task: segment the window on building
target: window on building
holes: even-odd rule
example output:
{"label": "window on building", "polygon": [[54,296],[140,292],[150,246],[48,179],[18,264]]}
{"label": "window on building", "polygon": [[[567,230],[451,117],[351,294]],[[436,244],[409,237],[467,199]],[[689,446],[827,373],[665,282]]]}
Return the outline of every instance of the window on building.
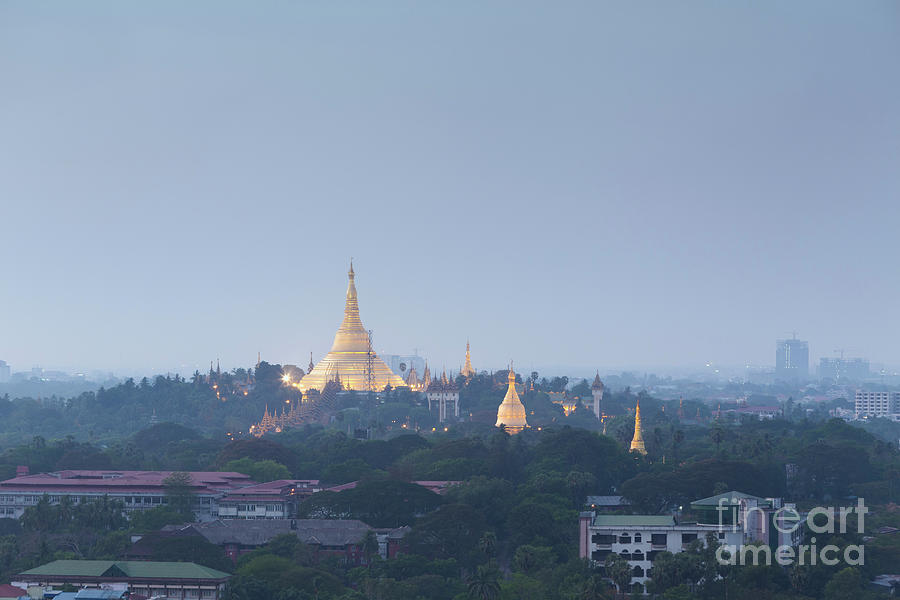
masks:
{"label": "window on building", "polygon": [[610,545],[616,542],[616,536],[608,534],[594,534],[592,538],[594,544],[599,545]]}
{"label": "window on building", "polygon": [[642,542],[642,537],[640,533],[635,533],[634,536],[634,541],[635,543],[639,543]]}
{"label": "window on building", "polygon": [[651,534],[651,544],[654,546],[665,546],[667,543],[667,535],[663,533],[656,534]]}
{"label": "window on building", "polygon": [[631,543],[631,538],[629,534],[625,533],[624,533],[619,536],[619,538],[618,542],[622,544],[626,544]]}

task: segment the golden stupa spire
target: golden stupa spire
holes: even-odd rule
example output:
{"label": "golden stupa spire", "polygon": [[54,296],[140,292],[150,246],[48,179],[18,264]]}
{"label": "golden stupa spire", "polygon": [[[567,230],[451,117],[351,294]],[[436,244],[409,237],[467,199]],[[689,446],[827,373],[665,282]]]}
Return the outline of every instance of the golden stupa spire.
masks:
{"label": "golden stupa spire", "polygon": [[[322,390],[333,374],[338,374],[342,389],[353,390],[369,390],[367,381],[368,358],[370,354],[370,337],[360,318],[357,291],[355,285],[355,272],[351,258],[348,274],[348,279],[343,320],[335,336],[331,350],[300,381],[297,386],[302,393],[312,389]],[[389,384],[394,388],[404,386],[404,380],[393,373],[387,365],[376,355],[372,365],[375,388],[379,390]]]}
{"label": "golden stupa spire", "polygon": [[410,364],[410,369],[407,376],[406,381],[407,386],[413,391],[419,391],[421,385],[417,375],[416,369],[414,364]]}
{"label": "golden stupa spire", "polygon": [[642,435],[641,421],[639,399],[636,404],[634,434],[629,450],[638,452],[639,454],[646,455],[647,453]]}
{"label": "golden stupa spire", "polygon": [[524,428],[528,427],[525,409],[520,399],[516,390],[516,376],[511,363],[508,373],[508,389],[503,401],[499,407],[497,419],[495,426],[498,427],[503,426],[508,433],[513,434],[521,432]]}
{"label": "golden stupa spire", "polygon": [[427,390],[430,386],[432,382],[430,371],[428,365],[427,361],[426,359],[423,374],[423,378],[422,383],[423,389]]}
{"label": "golden stupa spire", "polygon": [[471,365],[470,348],[470,344],[467,338],[465,361],[464,366],[459,373],[468,379],[475,375],[475,371]]}

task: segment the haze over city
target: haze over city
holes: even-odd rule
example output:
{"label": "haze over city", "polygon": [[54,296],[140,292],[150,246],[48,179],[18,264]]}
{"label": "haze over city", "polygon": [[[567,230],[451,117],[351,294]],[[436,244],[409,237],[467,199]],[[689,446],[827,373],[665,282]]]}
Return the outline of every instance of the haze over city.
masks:
{"label": "haze over city", "polygon": [[14,366],[157,372],[219,359],[228,368],[266,361],[303,364],[328,352],[341,319],[349,260],[354,257],[361,316],[381,353],[426,355],[431,363],[458,369],[469,338],[476,368],[546,367],[591,372],[596,368],[700,367],[705,364],[772,366],[775,340],[796,332],[810,343],[811,362],[842,348],[880,364],[899,365],[898,256],[900,133],[900,7],[876,1],[864,13],[851,3],[811,2],[760,4],[678,5],[502,3],[443,6],[412,3],[372,4],[99,3],[81,4],[0,3],[0,130],[0,197],[5,255],[0,356]]}

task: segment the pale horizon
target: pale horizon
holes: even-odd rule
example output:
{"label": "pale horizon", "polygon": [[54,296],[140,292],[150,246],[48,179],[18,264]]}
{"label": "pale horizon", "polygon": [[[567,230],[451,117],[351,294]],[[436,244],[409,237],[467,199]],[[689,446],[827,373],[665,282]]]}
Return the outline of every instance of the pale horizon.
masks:
{"label": "pale horizon", "polygon": [[704,364],[773,366],[776,340],[795,332],[810,344],[810,369],[840,350],[886,366],[900,366],[896,232],[900,223],[900,81],[894,64],[900,53],[900,6],[876,1],[863,10],[844,2],[732,4],[493,3],[444,5],[180,3],[1,3],[0,66],[6,85],[0,100],[0,195],[6,259],[0,279],[0,358],[20,372],[32,368],[149,373],[184,365],[252,366],[256,358],[303,366],[327,353],[341,319],[348,261],[354,256],[362,319],[383,354],[420,354],[436,365],[459,368],[469,338],[476,369],[521,365],[570,365],[568,372],[702,368]]}

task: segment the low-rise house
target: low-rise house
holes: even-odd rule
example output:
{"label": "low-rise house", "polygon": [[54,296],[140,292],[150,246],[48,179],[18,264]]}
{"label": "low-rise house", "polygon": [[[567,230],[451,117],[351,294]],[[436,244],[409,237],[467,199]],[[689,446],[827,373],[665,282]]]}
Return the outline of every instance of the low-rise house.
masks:
{"label": "low-rise house", "polygon": [[189,562],[113,561],[79,560],[57,560],[13,576],[13,585],[28,590],[29,595],[45,590],[57,589],[67,585],[126,593],[148,597],[163,597],[169,600],[217,600],[223,596],[226,583],[230,574]]}
{"label": "low-rise house", "polygon": [[293,519],[229,520],[168,526],[159,532],[145,536],[138,540],[127,553],[128,558],[140,560],[153,556],[154,544],[161,538],[179,536],[198,535],[210,542],[221,547],[229,558],[236,562],[239,557],[264,545],[280,534],[293,534],[314,550],[316,561],[333,555],[347,564],[356,565],[366,564],[367,557],[363,545],[367,532],[373,531],[379,544],[378,553],[383,558],[392,558],[402,551],[402,539],[410,528],[383,529],[373,528],[359,520]]}
{"label": "low-rise house", "polygon": [[229,492],[218,499],[218,517],[224,519],[290,519],[296,516],[299,503],[321,489],[318,480],[278,480],[240,488]]}
{"label": "low-rise house", "polygon": [[632,505],[622,495],[593,495],[586,498],[586,506],[592,510],[599,512],[609,512],[627,509]]}

